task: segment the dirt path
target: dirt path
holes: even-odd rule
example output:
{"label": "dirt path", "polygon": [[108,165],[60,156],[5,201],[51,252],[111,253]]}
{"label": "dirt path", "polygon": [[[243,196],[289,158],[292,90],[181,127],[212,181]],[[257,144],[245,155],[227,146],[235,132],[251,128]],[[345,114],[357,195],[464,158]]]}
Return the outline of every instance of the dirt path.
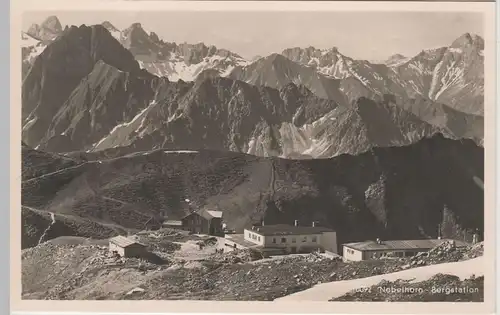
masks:
{"label": "dirt path", "polygon": [[193,261],[200,260],[208,259],[211,255],[215,254],[215,250],[219,249],[224,247],[224,238],[217,238],[218,242],[214,245],[205,246],[201,250],[196,240],[191,240],[184,242],[173,242],[182,246],[181,248],[174,253],[174,257],[180,259]]}
{"label": "dirt path", "polygon": [[418,282],[424,281],[439,273],[453,275],[457,276],[463,279],[467,278],[473,275],[478,276],[484,275],[484,261],[483,256],[476,258],[459,262],[439,264],[415,268],[398,272],[351,280],[339,281],[331,282],[317,285],[307,290],[295,293],[275,300],[276,301],[328,301],[333,298],[341,296],[357,288],[364,288],[378,284],[382,280],[394,281],[399,280],[410,280]]}
{"label": "dirt path", "polygon": [[87,162],[89,163],[84,163],[69,167],[61,169],[60,170],[45,174],[35,177],[22,181],[22,184],[30,183],[31,182],[47,177],[53,176],[64,172],[67,171],[83,167],[92,162]]}
{"label": "dirt path", "polygon": [[53,212],[49,212],[50,214],[51,219],[51,223],[49,225],[42,234],[38,242],[38,246],[39,245],[42,243],[48,232],[55,223],[55,216]]}

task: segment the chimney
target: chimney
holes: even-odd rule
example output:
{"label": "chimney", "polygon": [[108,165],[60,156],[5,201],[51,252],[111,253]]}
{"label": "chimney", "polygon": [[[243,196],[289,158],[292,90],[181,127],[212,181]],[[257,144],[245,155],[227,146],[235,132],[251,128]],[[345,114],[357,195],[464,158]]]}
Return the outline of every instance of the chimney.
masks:
{"label": "chimney", "polygon": [[264,220],[263,221],[262,219],[261,226],[264,226],[265,225]]}
{"label": "chimney", "polygon": [[295,220],[295,221],[294,225],[297,226],[298,226],[298,220]]}
{"label": "chimney", "polygon": [[377,238],[376,241],[377,244],[381,244],[381,242],[380,238]]}

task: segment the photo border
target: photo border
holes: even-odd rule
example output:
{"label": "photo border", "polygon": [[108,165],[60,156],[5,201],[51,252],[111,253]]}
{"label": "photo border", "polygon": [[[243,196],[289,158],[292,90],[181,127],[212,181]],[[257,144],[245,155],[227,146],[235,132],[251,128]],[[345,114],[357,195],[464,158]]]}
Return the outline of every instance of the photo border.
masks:
{"label": "photo border", "polygon": [[[75,310],[93,312],[141,313],[147,310],[152,313],[165,311],[179,313],[239,313],[249,309],[254,313],[285,313],[289,314],[308,313],[326,314],[331,313],[352,313],[363,314],[380,312],[387,314],[413,313],[466,314],[493,313],[495,303],[495,259],[496,247],[495,230],[496,186],[495,173],[496,147],[496,81],[495,72],[487,69],[495,69],[496,49],[495,26],[495,3],[491,2],[386,2],[354,1],[336,2],[314,1],[300,2],[270,1],[222,1],[93,1],[78,2],[63,0],[38,1],[34,0],[13,0],[10,9],[10,180],[10,302],[12,311],[21,312],[74,312]],[[413,11],[480,12],[484,14],[485,65],[484,100],[485,133],[484,137],[485,157],[485,173],[484,177],[485,195],[485,229],[484,254],[485,262],[484,303],[471,303],[425,302],[421,303],[401,302],[287,302],[227,301],[158,301],[154,300],[132,301],[125,300],[115,301],[69,301],[21,300],[21,268],[20,223],[21,185],[20,179],[21,163],[21,56],[20,37],[22,12],[27,10],[46,11],[96,11],[101,11],[241,11],[363,11],[377,12],[386,11]]]}

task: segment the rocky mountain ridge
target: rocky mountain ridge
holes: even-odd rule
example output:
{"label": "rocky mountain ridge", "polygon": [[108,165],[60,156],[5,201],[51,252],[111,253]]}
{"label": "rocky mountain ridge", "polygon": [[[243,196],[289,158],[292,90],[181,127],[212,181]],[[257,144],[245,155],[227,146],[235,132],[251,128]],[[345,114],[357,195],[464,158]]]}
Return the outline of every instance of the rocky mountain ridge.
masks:
{"label": "rocky mountain ridge", "polygon": [[[406,146],[371,149],[356,156],[345,154],[331,159],[295,160],[259,157],[237,153],[214,151],[185,151],[175,152],[162,149],[107,159],[102,157],[95,159],[82,155],[75,165],[49,163],[62,166],[57,170],[31,172],[32,177],[25,177],[22,183],[22,205],[30,208],[128,229],[155,228],[165,215],[172,219],[181,217],[193,208],[214,207],[222,210],[229,228],[240,229],[263,219],[270,224],[277,222],[285,223],[317,221],[337,230],[339,242],[376,238],[404,238],[435,237],[440,223],[443,237],[465,239],[470,231],[483,226],[483,170],[484,149],[469,140],[449,140],[438,134]],[[38,155],[24,149],[22,158],[29,160]],[[35,168],[45,168],[48,163],[38,164]]]}
{"label": "rocky mountain ridge", "polygon": [[[282,79],[282,87],[270,88],[258,80],[249,84],[233,78],[223,78],[211,71],[205,70],[202,77],[193,82],[172,82],[164,77],[158,77],[141,68],[130,49],[126,49],[109,31],[110,26],[95,25],[68,28],[37,57],[23,83],[23,139],[28,145],[53,152],[90,151],[118,148],[126,152],[149,150],[162,147],[173,150],[215,149],[249,153],[261,156],[279,156],[291,158],[323,158],[345,153],[355,154],[373,146],[404,145],[440,131],[452,138],[470,138],[482,142],[481,119],[454,111],[431,101],[410,101],[384,95],[383,101],[373,101],[361,96],[350,102],[339,86],[335,89],[338,79],[327,79],[324,91],[329,93],[330,97],[321,98],[304,86],[286,82],[292,75],[301,76],[301,68]],[[266,66],[256,72],[265,75],[267,71],[274,71],[280,65],[288,66],[289,59],[277,54],[268,59],[272,66]],[[361,119],[358,110],[361,103],[367,103],[373,116]],[[439,107],[446,115],[433,115]],[[419,107],[417,103],[425,103],[427,111]],[[380,125],[380,116],[389,119]],[[319,79],[312,72],[309,77]],[[70,77],[61,81],[61,75]]]}
{"label": "rocky mountain ridge", "polygon": [[471,114],[482,115],[483,111],[483,105],[481,101],[484,94],[484,41],[480,36],[467,33],[454,40],[449,47],[425,50],[410,59],[399,54],[391,56],[385,64],[374,64],[367,61],[353,59],[341,54],[337,48],[325,50],[320,50],[313,47],[287,49],[282,52],[284,56],[293,61],[313,68],[321,74],[341,80],[348,78],[354,78],[370,92],[376,95],[392,94],[404,98],[427,97],[431,100],[446,104],[458,110]]}
{"label": "rocky mountain ridge", "polygon": [[[165,76],[171,81],[192,81],[205,70],[214,70],[215,74],[241,80],[248,83],[264,85],[278,89],[289,83],[293,83],[305,86],[322,98],[330,98],[340,103],[338,90],[349,103],[362,96],[381,101],[384,94],[390,94],[404,100],[420,97],[424,97],[466,113],[476,115],[484,115],[484,59],[483,55],[484,41],[481,37],[467,33],[454,40],[449,47],[425,50],[413,57],[407,57],[397,54],[391,56],[385,64],[377,64],[362,60],[355,60],[340,53],[336,46],[330,49],[302,48],[297,47],[286,49],[279,54],[275,54],[249,61],[230,51],[203,44],[180,44],[164,42],[155,32],[146,32],[140,23],[134,23],[128,28],[120,31],[108,21],[102,23],[122,45],[131,51],[141,67],[158,76]],[[57,18],[51,17],[41,25],[49,25],[51,30],[59,30]]]}

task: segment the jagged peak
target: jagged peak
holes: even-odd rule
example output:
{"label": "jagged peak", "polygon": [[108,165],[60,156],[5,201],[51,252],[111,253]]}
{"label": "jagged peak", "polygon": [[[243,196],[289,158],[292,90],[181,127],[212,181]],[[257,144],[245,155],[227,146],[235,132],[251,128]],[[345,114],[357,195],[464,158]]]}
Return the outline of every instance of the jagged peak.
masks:
{"label": "jagged peak", "polygon": [[40,27],[51,30],[57,32],[61,32],[62,30],[62,26],[57,16],[53,15],[48,17],[41,23]]}
{"label": "jagged peak", "polygon": [[403,59],[407,58],[407,57],[401,54],[397,53],[392,55],[386,60],[390,61],[394,61]]}
{"label": "jagged peak", "polygon": [[149,36],[152,40],[156,42],[160,42],[160,39],[158,35],[154,32],[150,32]]}
{"label": "jagged peak", "polygon": [[110,31],[120,31],[109,21],[105,21],[100,24]]}
{"label": "jagged peak", "polygon": [[133,23],[127,28],[123,30],[123,33],[126,34],[140,34],[143,36],[149,37],[148,33],[146,32],[142,26],[142,24],[138,22],[134,22],[136,23]]}
{"label": "jagged peak", "polygon": [[273,53],[269,55],[268,56],[263,58],[265,61],[273,63],[275,62],[290,61],[292,61],[288,59],[288,58],[281,54],[277,53]]}
{"label": "jagged peak", "polygon": [[141,29],[143,28],[141,23],[139,22],[135,22],[134,24],[133,22],[129,28],[134,29],[139,29],[137,28]]}
{"label": "jagged peak", "polygon": [[78,26],[73,25],[69,27],[66,31],[66,35],[70,34],[77,31],[93,30],[97,30],[101,32],[104,32],[108,34],[112,37],[107,28],[100,24],[91,25],[81,24],[82,25]]}
{"label": "jagged peak", "polygon": [[304,48],[305,47],[299,47],[299,46],[288,48],[283,50],[282,54],[287,54],[292,52],[293,51],[301,51],[306,52],[309,54],[319,54],[324,55],[329,53],[338,54],[339,52],[338,47],[334,46],[329,48],[324,49],[320,49],[311,45]]}
{"label": "jagged peak", "polygon": [[480,50],[484,50],[484,39],[480,36],[476,34],[472,34],[467,32],[463,34],[459,37],[452,43],[450,47],[455,48],[461,48],[468,47],[472,46]]}
{"label": "jagged peak", "polygon": [[263,58],[261,55],[257,55],[253,56],[250,60],[252,62],[256,61]]}
{"label": "jagged peak", "polygon": [[58,35],[63,32],[62,26],[59,20],[56,16],[49,16],[40,24],[34,23],[30,26],[26,33],[32,37],[39,40],[52,39]]}

